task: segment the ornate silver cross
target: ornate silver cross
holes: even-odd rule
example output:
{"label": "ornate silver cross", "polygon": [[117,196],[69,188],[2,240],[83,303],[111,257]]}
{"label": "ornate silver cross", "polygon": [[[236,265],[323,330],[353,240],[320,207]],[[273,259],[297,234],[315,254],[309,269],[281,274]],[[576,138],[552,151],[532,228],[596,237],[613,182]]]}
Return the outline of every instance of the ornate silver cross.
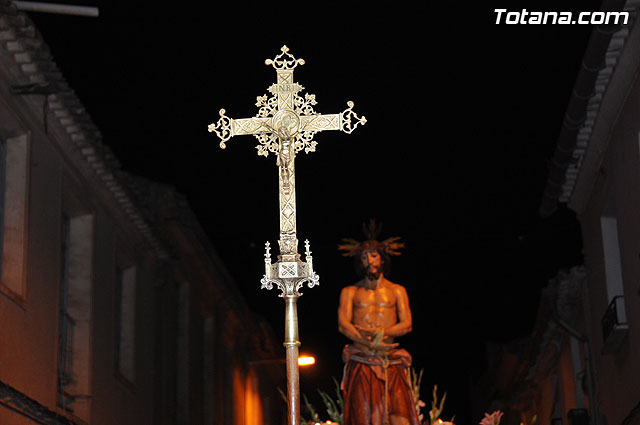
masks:
{"label": "ornate silver cross", "polygon": [[317,143],[313,139],[316,133],[327,130],[340,130],[350,134],[359,124],[366,124],[366,117],[359,117],[352,109],[355,103],[348,101],[346,110],[337,114],[317,114],[313,108],[317,102],[313,94],[298,95],[303,87],[293,81],[293,70],[299,65],[304,65],[304,60],[293,57],[284,45],[279,55],[265,61],[265,65],[272,65],[277,74],[277,82],[268,88],[272,96],[257,96],[258,114],[252,118],[234,119],[227,117],[224,109],[219,110],[220,119],[208,127],[209,132],[215,132],[221,140],[220,147],[225,150],[227,140],[236,135],[254,135],[258,140],[258,155],[267,157],[270,151],[276,155],[279,172],[280,232],[278,261],[272,265],[269,241],[265,247],[265,274],[261,280],[262,288],[272,289],[275,283],[280,290],[286,304],[285,339],[288,391],[289,425],[298,425],[300,420],[299,401],[298,348],[300,344],[298,340],[297,298],[301,295],[299,290],[306,281],[310,288],[319,283],[319,276],[314,272],[309,242],[305,240],[305,261],[301,261],[297,250],[295,184],[295,155],[303,149],[307,153],[315,151]]}
{"label": "ornate silver cross", "polygon": [[[293,80],[293,70],[304,63],[304,59],[297,59],[289,53],[287,46],[282,46],[280,54],[273,59],[267,59],[264,64],[273,66],[277,74],[277,82],[268,88],[272,96],[258,96],[256,104],[259,108],[258,114],[253,118],[235,119],[227,117],[224,109],[219,110],[220,117],[218,121],[209,125],[208,130],[216,133],[221,140],[220,147],[224,149],[228,140],[235,135],[254,135],[259,143],[256,147],[259,155],[267,157],[270,151],[276,155],[279,173],[280,223],[280,237],[279,242],[280,254],[278,263],[271,266],[270,255],[265,258],[265,275],[262,280],[262,287],[271,289],[275,282],[282,291],[281,297],[297,291],[306,280],[311,287],[318,282],[318,277],[312,270],[308,245],[306,262],[300,262],[300,256],[297,251],[298,242],[296,234],[295,170],[294,165],[295,155],[304,149],[305,153],[314,152],[317,144],[313,139],[316,133],[327,130],[340,130],[350,134],[360,124],[366,124],[366,117],[359,117],[352,109],[354,105],[352,101],[347,102],[347,109],[337,114],[317,114],[313,108],[317,103],[314,94],[298,95],[304,88]],[[289,285],[292,279],[296,280],[294,286]]]}

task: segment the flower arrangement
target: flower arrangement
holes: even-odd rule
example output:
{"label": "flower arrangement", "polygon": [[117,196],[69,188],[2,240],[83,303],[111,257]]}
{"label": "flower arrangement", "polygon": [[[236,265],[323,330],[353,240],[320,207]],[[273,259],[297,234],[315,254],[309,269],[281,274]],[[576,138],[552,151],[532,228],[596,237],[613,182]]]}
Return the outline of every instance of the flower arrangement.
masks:
{"label": "flower arrangement", "polygon": [[[325,407],[326,414],[330,419],[323,421],[320,417],[315,408],[304,394],[303,401],[310,416],[309,418],[301,417],[301,423],[308,425],[327,425],[332,424],[339,425],[343,425],[343,398],[339,383],[334,377],[333,379],[335,386],[335,399],[322,390],[317,390]],[[431,409],[428,413],[428,419],[425,420],[424,414],[420,413],[421,408],[426,406],[425,402],[420,399],[420,392],[423,370],[418,373],[411,367],[410,374],[414,401],[418,412],[421,425],[454,425],[455,416],[448,421],[444,421],[440,417],[442,413],[446,399],[448,393],[445,392],[440,400],[438,396],[438,386],[434,385],[432,393],[432,398]],[[498,410],[490,414],[486,413],[484,418],[479,423],[479,425],[499,425],[504,412]],[[285,403],[287,399],[283,391],[278,389]]]}
{"label": "flower arrangement", "polygon": [[499,425],[503,412],[499,411],[495,411],[491,414],[485,413],[485,418],[480,421],[478,425]]}
{"label": "flower arrangement", "polygon": [[[303,401],[310,416],[308,419],[301,416],[301,423],[308,425],[343,424],[343,398],[339,383],[335,378],[333,378],[335,386],[335,399],[322,390],[317,390],[322,399],[326,412],[330,419],[323,422],[315,408],[305,395],[303,395]],[[438,404],[437,385],[434,386],[433,393],[432,408],[429,412],[429,418],[426,422],[424,416],[419,410],[427,405],[420,398],[420,392],[423,370],[418,373],[411,367],[410,372],[413,396],[421,425],[454,425],[452,417],[451,421],[444,421],[440,418],[446,398],[446,392]],[[283,391],[279,389],[282,398],[286,401],[286,396]]]}

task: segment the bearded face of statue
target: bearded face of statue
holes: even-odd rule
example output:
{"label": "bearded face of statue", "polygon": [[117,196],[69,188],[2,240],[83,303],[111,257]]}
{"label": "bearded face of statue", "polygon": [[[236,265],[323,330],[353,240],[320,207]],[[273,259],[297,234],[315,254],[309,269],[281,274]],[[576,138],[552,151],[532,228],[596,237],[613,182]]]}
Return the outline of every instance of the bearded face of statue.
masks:
{"label": "bearded face of statue", "polygon": [[372,280],[379,278],[383,271],[383,266],[382,268],[383,261],[381,256],[377,250],[368,250],[361,253],[360,259],[362,263],[362,266],[365,271],[365,276]]}

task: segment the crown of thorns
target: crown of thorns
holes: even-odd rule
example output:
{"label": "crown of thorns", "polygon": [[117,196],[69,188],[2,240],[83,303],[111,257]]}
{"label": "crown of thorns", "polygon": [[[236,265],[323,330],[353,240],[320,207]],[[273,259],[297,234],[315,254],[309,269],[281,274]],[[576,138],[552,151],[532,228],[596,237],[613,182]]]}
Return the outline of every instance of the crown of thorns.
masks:
{"label": "crown of thorns", "polygon": [[361,242],[351,238],[342,238],[343,243],[338,245],[338,250],[343,251],[342,256],[351,257],[359,255],[363,252],[374,250],[382,251],[389,255],[397,256],[401,254],[400,249],[404,248],[405,244],[399,241],[400,237],[394,237],[388,238],[381,242],[377,240],[382,228],[382,224],[376,225],[375,220],[371,218],[368,224],[363,223],[363,232],[367,240]]}

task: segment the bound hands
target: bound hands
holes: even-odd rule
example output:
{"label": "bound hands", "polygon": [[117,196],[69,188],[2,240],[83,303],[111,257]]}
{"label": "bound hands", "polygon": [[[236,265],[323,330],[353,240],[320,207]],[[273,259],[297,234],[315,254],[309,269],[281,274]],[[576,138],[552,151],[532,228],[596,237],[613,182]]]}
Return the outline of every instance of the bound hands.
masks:
{"label": "bound hands", "polygon": [[358,346],[369,354],[374,354],[382,352],[387,352],[399,346],[399,343],[394,343],[384,342],[384,328],[363,327],[358,325],[354,325],[358,331],[361,338],[355,341]]}

